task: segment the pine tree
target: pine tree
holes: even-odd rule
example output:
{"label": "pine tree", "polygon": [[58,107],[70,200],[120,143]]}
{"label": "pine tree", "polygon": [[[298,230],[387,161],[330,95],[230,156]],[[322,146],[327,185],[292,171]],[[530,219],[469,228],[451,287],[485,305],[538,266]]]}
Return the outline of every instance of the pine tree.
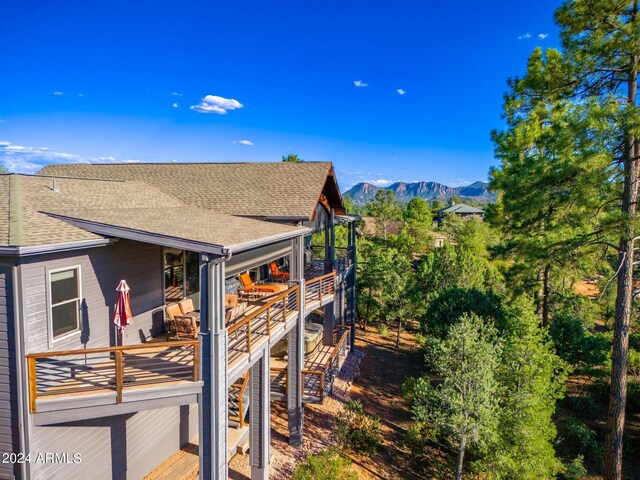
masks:
{"label": "pine tree", "polygon": [[612,361],[612,376],[604,458],[604,479],[609,480],[621,480],[623,440],[627,387],[627,373],[631,309],[633,297],[633,274],[636,213],[637,208],[640,146],[638,137],[640,122],[637,101],[638,74],[640,67],[640,24],[638,0],[572,0],[565,3],[556,13],[556,21],[560,25],[562,43],[572,75],[572,89],[576,100],[600,107],[597,111],[607,114],[607,126],[605,130],[612,168],[612,179],[621,187],[618,202],[621,224],[618,234],[617,289]]}

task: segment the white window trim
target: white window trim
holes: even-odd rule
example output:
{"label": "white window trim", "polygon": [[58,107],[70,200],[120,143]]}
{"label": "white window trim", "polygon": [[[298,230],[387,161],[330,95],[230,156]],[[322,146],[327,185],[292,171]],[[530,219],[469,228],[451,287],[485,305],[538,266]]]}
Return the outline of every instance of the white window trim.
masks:
{"label": "white window trim", "polygon": [[[82,285],[82,272],[81,265],[77,264],[53,269],[48,269],[46,274],[47,280],[46,286],[47,288],[47,305],[48,317],[47,321],[49,348],[52,348],[57,343],[66,339],[81,335],[82,329],[82,324],[81,311],[83,298]],[[53,317],[52,313],[53,307],[51,291],[51,274],[70,270],[77,270],[78,274],[77,283],[78,281],[78,300],[79,304],[78,309],[78,328],[62,335],[54,338],[53,331]]]}

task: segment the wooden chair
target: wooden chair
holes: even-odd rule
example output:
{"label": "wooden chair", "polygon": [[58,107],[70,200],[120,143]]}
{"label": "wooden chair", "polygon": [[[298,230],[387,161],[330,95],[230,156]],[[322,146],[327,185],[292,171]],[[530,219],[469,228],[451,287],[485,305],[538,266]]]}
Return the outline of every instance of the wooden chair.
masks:
{"label": "wooden chair", "polygon": [[248,272],[240,275],[240,281],[243,287],[243,292],[249,293],[254,292],[262,292],[277,293],[285,290],[288,288],[284,285],[280,284],[267,284],[255,285],[252,281]]}
{"label": "wooden chair", "polygon": [[280,271],[279,267],[275,261],[269,263],[270,273],[271,273],[271,277],[274,281],[283,282],[287,282],[289,279],[289,273]]}
{"label": "wooden chair", "polygon": [[168,318],[167,321],[167,341],[176,339],[189,338],[196,338],[199,331],[199,329],[195,318],[191,316],[184,316],[179,304],[175,303],[166,306],[165,310]]}
{"label": "wooden chair", "polygon": [[176,316],[173,320],[169,319],[167,323],[168,327],[167,337],[167,341],[185,339],[197,339],[199,330],[196,321],[193,317],[181,316]]}
{"label": "wooden chair", "polygon": [[200,312],[194,308],[192,299],[182,299],[178,304],[182,315],[194,318],[198,324],[200,320]]}

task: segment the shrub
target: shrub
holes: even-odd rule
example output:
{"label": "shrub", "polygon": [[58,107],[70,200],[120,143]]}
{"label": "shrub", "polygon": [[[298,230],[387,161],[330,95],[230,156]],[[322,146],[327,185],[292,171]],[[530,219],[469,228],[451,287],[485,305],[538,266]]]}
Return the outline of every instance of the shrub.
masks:
{"label": "shrub", "polygon": [[378,334],[383,337],[386,338],[389,336],[389,331],[388,326],[384,323],[380,323],[377,328]]}
{"label": "shrub", "polygon": [[374,454],[380,444],[382,437],[379,418],[370,416],[365,413],[361,401],[349,401],[342,410],[337,414],[336,419],[335,434],[341,444],[355,451],[370,454]]}
{"label": "shrub", "polygon": [[577,415],[584,418],[593,418],[599,415],[603,410],[603,405],[593,398],[588,396],[568,396],[565,401],[567,406]]}
{"label": "shrub", "polygon": [[574,317],[561,314],[555,317],[549,329],[549,333],[555,345],[557,354],[563,359],[571,365],[595,366],[605,364],[609,358],[610,342],[604,335],[598,333],[594,334],[589,333],[581,321]]}
{"label": "shrub", "polygon": [[630,380],[627,385],[627,403],[629,407],[635,410],[640,410],[640,381]]}
{"label": "shrub", "polygon": [[304,463],[297,466],[292,475],[291,480],[357,480],[357,476],[351,466],[351,461],[334,448],[328,448],[314,455],[308,455]]}
{"label": "shrub", "polygon": [[579,480],[583,478],[587,475],[587,470],[583,464],[584,457],[581,455],[579,455],[571,462],[565,465],[565,470],[563,474],[564,480]]}
{"label": "shrub", "polygon": [[495,324],[500,331],[504,322],[505,314],[500,298],[492,292],[484,292],[475,288],[466,289],[458,288],[451,288],[440,293],[431,303],[421,321],[421,328],[426,332],[439,338],[445,338],[451,326],[456,323],[465,314],[475,314],[490,324]]}
{"label": "shrub", "polygon": [[598,463],[602,457],[603,453],[601,443],[596,440],[596,432],[583,422],[575,417],[567,417],[559,424],[559,432],[561,439],[561,450],[564,456],[579,455],[586,456],[594,461],[594,463]]}

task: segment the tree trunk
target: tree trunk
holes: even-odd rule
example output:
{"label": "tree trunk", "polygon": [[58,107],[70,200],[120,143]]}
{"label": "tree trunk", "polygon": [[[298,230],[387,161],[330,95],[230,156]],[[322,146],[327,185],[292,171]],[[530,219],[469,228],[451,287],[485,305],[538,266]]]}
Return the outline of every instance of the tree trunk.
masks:
{"label": "tree trunk", "polygon": [[542,326],[544,327],[548,326],[549,322],[549,308],[550,286],[550,278],[551,264],[547,264],[544,269],[543,274],[542,304]]}
{"label": "tree trunk", "polygon": [[458,453],[457,464],[456,476],[456,480],[462,480],[462,476],[464,459],[466,444],[466,434],[462,436],[460,441]]}
{"label": "tree trunk", "polygon": [[398,321],[397,335],[396,342],[396,348],[399,349],[401,332],[402,324],[402,322],[399,318]]}
{"label": "tree trunk", "polygon": [[[633,264],[636,205],[638,190],[638,140],[630,131],[626,140],[624,162],[624,186],[622,204],[622,211],[625,216],[625,227],[620,240],[620,267],[617,280],[616,310],[612,354],[612,371],[604,457],[604,480],[622,480],[622,456],[627,386],[627,375],[630,320],[633,295]],[[630,60],[631,66],[628,81],[628,103],[631,108],[636,106],[637,84],[637,70],[638,58],[634,55]],[[637,0],[634,5],[632,24],[635,23],[635,15],[638,9]]]}

